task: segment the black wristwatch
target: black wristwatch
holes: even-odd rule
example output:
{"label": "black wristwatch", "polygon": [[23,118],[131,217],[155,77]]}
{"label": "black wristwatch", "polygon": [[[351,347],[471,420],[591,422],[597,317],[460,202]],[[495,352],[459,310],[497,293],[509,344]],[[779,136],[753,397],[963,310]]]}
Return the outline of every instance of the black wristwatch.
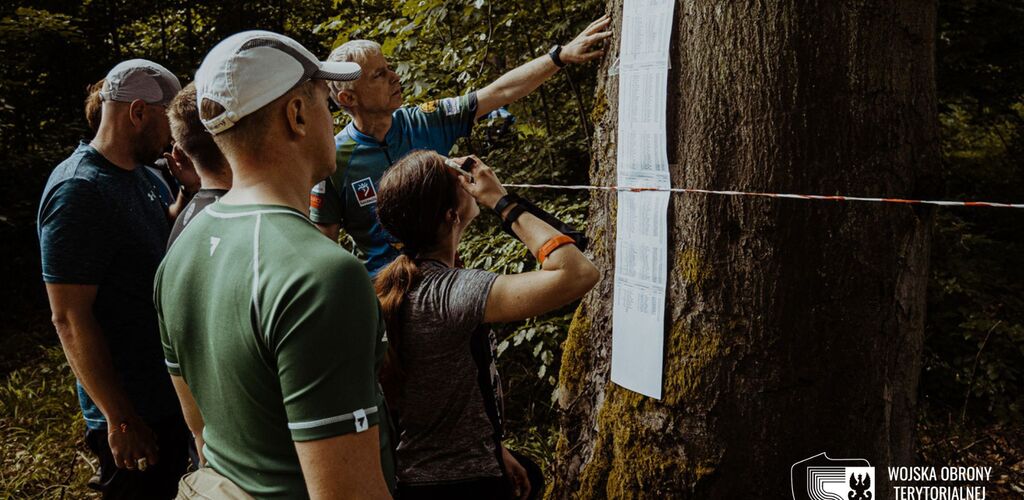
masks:
{"label": "black wristwatch", "polygon": [[565,67],[566,63],[560,59],[560,53],[562,49],[561,45],[555,44],[550,50],[548,54],[552,60],[555,65],[560,68]]}

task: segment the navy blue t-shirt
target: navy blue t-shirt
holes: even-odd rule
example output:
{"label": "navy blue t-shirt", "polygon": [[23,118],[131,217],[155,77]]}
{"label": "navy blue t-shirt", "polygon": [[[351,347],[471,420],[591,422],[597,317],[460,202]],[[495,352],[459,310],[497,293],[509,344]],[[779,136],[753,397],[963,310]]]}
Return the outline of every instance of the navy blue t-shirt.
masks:
{"label": "navy blue t-shirt", "polygon": [[[137,413],[149,422],[171,417],[180,418],[180,407],[165,367],[153,298],[154,275],[163,256],[170,228],[162,203],[141,166],[129,171],[116,167],[87,143],[81,143],[74,153],[54,169],[43,192],[37,222],[41,251],[43,280],[53,284],[85,284],[98,286],[93,313],[107,341],[116,373]],[[105,424],[104,416],[78,383],[78,391],[81,406],[88,428],[102,428]]]}

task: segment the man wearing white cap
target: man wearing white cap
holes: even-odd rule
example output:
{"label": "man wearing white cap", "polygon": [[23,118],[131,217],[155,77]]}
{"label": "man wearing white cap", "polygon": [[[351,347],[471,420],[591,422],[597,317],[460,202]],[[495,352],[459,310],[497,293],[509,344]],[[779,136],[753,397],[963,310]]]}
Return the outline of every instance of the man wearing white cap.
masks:
{"label": "man wearing white cap", "polygon": [[337,498],[387,498],[393,471],[382,393],[377,382],[377,364],[387,349],[378,303],[365,270],[358,259],[323,237],[307,217],[309,188],[335,170],[332,119],[328,106],[327,81],[348,81],[360,76],[358,64],[320,61],[289,37],[263,31],[248,31],[228,37],[209,52],[195,76],[200,118],[231,165],[233,181],[232,190],[194,217],[172,247],[157,274],[155,295],[166,362],[192,432],[203,436],[206,467],[182,479],[180,489],[184,497]]}
{"label": "man wearing white cap", "polygon": [[81,143],[72,155],[54,169],[44,190],[38,214],[38,232],[41,246],[42,270],[56,328],[68,360],[78,380],[78,394],[87,428],[86,442],[99,459],[100,469],[89,485],[104,492],[104,498],[172,498],[176,492],[177,481],[187,468],[189,435],[171,384],[164,372],[156,314],[152,298],[153,279],[170,229],[167,217],[143,166],[156,160],[171,140],[165,108],[180,88],[179,80],[162,65],[136,58],[116,65],[106,76],[102,92],[102,118],[95,137],[89,144]]}

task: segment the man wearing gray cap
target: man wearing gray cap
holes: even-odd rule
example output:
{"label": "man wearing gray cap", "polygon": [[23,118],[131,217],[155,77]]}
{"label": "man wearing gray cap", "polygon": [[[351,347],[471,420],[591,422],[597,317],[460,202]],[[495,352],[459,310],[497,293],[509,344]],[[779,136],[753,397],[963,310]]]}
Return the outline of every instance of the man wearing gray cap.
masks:
{"label": "man wearing gray cap", "polygon": [[201,121],[229,162],[233,187],[219,200],[197,214],[177,239],[157,273],[155,297],[166,363],[192,432],[203,437],[207,466],[181,480],[182,497],[215,498],[388,498],[388,482],[394,479],[384,398],[377,382],[378,364],[388,350],[378,303],[366,270],[354,256],[322,236],[307,217],[310,188],[335,170],[333,132],[327,81],[351,81],[361,74],[358,64],[321,61],[291,38],[265,31],[249,31],[230,36],[211,50],[196,73],[195,86]]}
{"label": "man wearing gray cap", "polygon": [[54,169],[42,194],[37,225],[41,248],[42,271],[52,311],[52,318],[70,366],[76,375],[79,398],[87,428],[86,442],[99,459],[100,469],[89,485],[104,492],[104,498],[173,498],[177,482],[187,468],[189,436],[171,384],[164,371],[152,291],[154,274],[163,256],[170,223],[143,166],[157,160],[171,140],[165,107],[180,89],[178,79],[163,66],[147,60],[135,59],[120,63],[108,72],[102,91],[102,118],[94,140],[80,144],[73,154]]}

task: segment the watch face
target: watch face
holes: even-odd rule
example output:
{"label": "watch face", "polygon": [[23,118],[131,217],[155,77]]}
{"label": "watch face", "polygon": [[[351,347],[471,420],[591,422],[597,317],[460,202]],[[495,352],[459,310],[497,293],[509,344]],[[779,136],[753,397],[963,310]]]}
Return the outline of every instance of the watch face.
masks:
{"label": "watch face", "polygon": [[561,45],[555,44],[548,53],[557,67],[565,67],[565,62],[561,60],[560,56],[560,52],[562,47]]}

